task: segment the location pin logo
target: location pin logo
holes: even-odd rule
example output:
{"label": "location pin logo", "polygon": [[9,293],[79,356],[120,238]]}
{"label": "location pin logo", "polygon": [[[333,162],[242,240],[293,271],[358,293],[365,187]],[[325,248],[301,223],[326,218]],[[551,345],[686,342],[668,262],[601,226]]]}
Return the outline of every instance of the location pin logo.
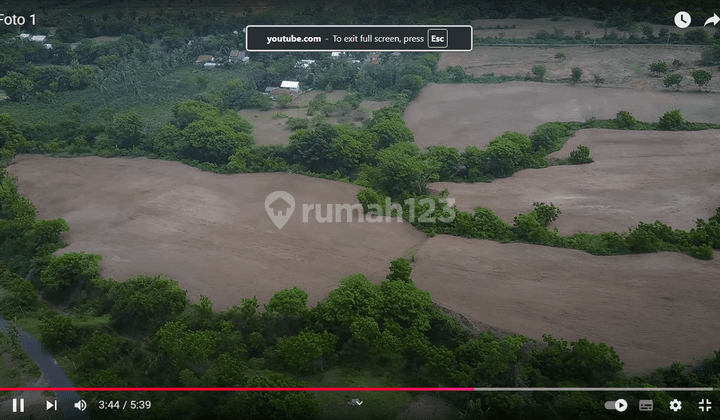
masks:
{"label": "location pin logo", "polygon": [[265,207],[268,215],[275,225],[280,229],[284,226],[291,216],[295,207],[295,202],[292,195],[284,191],[275,191],[268,195],[265,201]]}

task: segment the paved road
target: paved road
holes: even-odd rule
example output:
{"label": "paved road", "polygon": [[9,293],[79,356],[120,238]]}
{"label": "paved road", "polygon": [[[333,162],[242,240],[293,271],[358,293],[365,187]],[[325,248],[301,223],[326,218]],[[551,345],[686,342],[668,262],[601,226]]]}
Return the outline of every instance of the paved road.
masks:
{"label": "paved road", "polygon": [[[20,342],[22,347],[27,353],[37,363],[46,382],[49,382],[50,387],[72,387],[74,386],[52,355],[37,339],[22,329],[18,327],[20,335]],[[66,420],[91,420],[87,411],[82,412],[74,407],[74,404],[81,399],[80,395],[74,391],[63,391],[61,392],[55,392],[58,404],[58,410],[61,410]],[[22,415],[18,413],[13,417],[11,402],[10,404],[3,404],[0,408],[0,419],[17,420],[23,419]],[[0,314],[0,330],[7,335],[7,328],[8,322]],[[36,391],[25,391],[21,397],[31,400],[37,398]]]}

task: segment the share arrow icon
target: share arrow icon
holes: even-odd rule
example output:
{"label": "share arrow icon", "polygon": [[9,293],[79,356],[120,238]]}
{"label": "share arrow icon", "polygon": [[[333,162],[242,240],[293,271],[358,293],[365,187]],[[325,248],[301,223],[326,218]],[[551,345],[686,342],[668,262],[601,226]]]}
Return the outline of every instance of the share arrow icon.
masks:
{"label": "share arrow icon", "polygon": [[714,14],[713,16],[707,19],[704,25],[705,26],[710,25],[708,24],[712,23],[714,27],[719,21],[720,23],[720,16],[719,18],[717,14]]}

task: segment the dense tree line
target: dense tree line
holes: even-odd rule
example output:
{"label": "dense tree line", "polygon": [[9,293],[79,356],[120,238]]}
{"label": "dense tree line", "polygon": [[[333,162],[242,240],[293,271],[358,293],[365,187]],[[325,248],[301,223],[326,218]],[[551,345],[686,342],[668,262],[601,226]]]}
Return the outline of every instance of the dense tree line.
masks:
{"label": "dense tree line", "polygon": [[542,29],[523,38],[506,38],[502,36],[489,37],[475,36],[473,45],[505,45],[509,44],[522,45],[536,45],[540,46],[548,44],[563,45],[603,45],[634,44],[638,45],[649,44],[688,44],[717,46],[720,39],[720,34],[716,31],[712,38],[706,30],[701,28],[689,30],[683,33],[675,32],[670,32],[667,28],[663,28],[656,34],[653,27],[647,24],[640,25],[629,18],[627,23],[605,23],[600,25],[606,32],[600,37],[589,37],[590,32],[577,29],[572,33],[566,33],[562,28],[555,28],[552,32]]}
{"label": "dense tree line", "polygon": [[[365,0],[354,3],[354,7],[331,8],[326,1],[308,3],[293,14],[275,15],[271,14],[255,15],[251,6],[246,7],[241,15],[228,18],[216,11],[203,10],[202,5],[190,12],[169,13],[159,10],[153,13],[119,9],[111,14],[106,13],[101,16],[75,15],[41,16],[47,27],[57,27],[58,37],[67,43],[103,35],[112,36],[130,34],[145,42],[178,36],[206,36],[214,33],[238,30],[248,24],[452,24],[467,23],[474,19],[497,19],[512,18],[531,19],[543,17],[572,16],[604,21],[613,26],[624,29],[631,22],[646,22],[667,24],[680,9],[693,11],[693,17],[702,22],[713,14],[716,4],[711,0],[696,0],[679,4],[649,0],[598,1],[591,4],[581,0],[565,0],[561,1],[533,0],[494,1],[486,0],[453,0],[445,2],[395,0],[389,1]],[[8,12],[23,12],[27,15],[33,12],[8,10]]]}

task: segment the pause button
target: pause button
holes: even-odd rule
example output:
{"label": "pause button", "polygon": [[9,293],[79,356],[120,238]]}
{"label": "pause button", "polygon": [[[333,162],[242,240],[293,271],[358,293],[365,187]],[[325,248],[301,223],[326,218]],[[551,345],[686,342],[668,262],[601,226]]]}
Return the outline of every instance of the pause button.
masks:
{"label": "pause button", "polygon": [[23,398],[17,399],[18,398],[13,398],[12,402],[13,406],[13,411],[14,413],[19,412],[24,412],[24,400]]}

